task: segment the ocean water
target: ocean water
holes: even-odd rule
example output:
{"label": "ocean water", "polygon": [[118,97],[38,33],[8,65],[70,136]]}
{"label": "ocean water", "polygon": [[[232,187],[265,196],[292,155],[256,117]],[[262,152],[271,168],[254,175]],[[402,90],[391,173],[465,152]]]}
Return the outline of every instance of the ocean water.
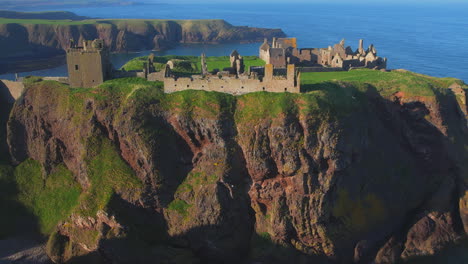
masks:
{"label": "ocean water", "polygon": [[[371,43],[376,46],[379,56],[387,57],[389,61],[388,67],[392,69],[402,68],[424,74],[440,77],[456,77],[468,82],[468,4],[444,4],[441,0],[441,4],[421,4],[417,5],[405,4],[316,4],[309,3],[277,4],[182,4],[149,5],[101,8],[72,8],[66,9],[80,15],[104,18],[210,19],[215,18],[224,19],[234,25],[244,25],[256,27],[281,28],[288,36],[297,37],[299,47],[325,47],[337,43],[344,38],[347,44],[356,50],[359,38],[363,38],[366,47]],[[163,52],[156,52],[156,54],[198,55],[205,51],[209,56],[228,55],[234,48],[244,55],[257,55],[259,44],[225,44],[223,45],[185,45]],[[151,53],[146,51],[141,53],[117,54],[111,59],[117,68],[124,64],[130,58]],[[57,68],[21,74],[49,75],[66,76],[66,68],[62,66]],[[11,78],[13,75],[4,75],[0,78]]]}

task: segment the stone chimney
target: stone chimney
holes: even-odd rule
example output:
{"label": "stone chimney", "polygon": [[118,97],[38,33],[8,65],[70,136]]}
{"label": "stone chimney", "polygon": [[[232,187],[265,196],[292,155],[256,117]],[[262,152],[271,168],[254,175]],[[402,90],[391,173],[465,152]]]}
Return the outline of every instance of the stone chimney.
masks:
{"label": "stone chimney", "polygon": [[363,39],[360,39],[359,41],[359,45],[358,52],[361,54],[363,54],[364,50],[363,45]]}
{"label": "stone chimney", "polygon": [[287,80],[289,81],[293,81],[294,83],[295,75],[295,64],[288,64],[287,67]]}

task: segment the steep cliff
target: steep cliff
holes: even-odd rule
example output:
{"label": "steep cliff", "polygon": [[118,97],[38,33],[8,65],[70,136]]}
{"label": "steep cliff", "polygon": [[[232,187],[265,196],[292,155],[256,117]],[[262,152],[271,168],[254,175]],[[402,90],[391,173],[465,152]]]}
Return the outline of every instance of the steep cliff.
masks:
{"label": "steep cliff", "polygon": [[155,49],[164,49],[172,47],[178,43],[213,43],[236,42],[251,42],[260,41],[264,38],[281,37],[286,35],[279,29],[267,29],[237,26],[231,25],[223,20],[98,20],[85,20],[81,21],[59,20],[34,20],[0,19],[0,58],[21,57],[28,55],[38,56],[62,54],[69,46],[71,38],[80,44],[83,40],[99,38],[104,39],[106,44],[112,51],[119,52]]}
{"label": "steep cliff", "polygon": [[33,82],[24,95],[14,106],[8,124],[8,142],[13,160],[17,166],[2,177],[16,182],[17,200],[35,215],[38,231],[48,237],[48,254],[56,262],[71,260],[94,261],[105,260],[110,263],[147,263],[158,259],[162,263],[238,263],[253,261],[260,263],[329,263],[390,263],[435,254],[466,237],[468,229],[467,161],[468,137],[465,99],[446,88],[455,80],[430,78],[406,72],[357,71],[367,74],[368,78],[349,82],[321,82],[305,85],[303,94],[254,93],[236,97],[225,94],[190,90],[172,94],[162,94],[161,84],[135,79],[111,80],[97,89],[72,89],[54,82]]}

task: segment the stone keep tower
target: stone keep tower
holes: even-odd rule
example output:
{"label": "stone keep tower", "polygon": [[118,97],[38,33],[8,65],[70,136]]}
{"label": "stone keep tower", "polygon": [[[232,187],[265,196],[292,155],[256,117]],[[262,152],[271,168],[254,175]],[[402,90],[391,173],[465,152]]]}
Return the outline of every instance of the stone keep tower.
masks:
{"label": "stone keep tower", "polygon": [[91,88],[100,85],[107,79],[111,78],[112,68],[109,57],[109,53],[103,42],[100,38],[93,41],[84,41],[82,47],[78,47],[71,41],[71,46],[67,51],[67,63],[70,87],[76,87]]}

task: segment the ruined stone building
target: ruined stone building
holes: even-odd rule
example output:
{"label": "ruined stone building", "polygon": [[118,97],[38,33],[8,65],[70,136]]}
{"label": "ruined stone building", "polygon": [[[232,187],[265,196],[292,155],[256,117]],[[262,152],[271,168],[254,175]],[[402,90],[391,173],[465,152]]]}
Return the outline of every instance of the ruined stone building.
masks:
{"label": "ruined stone building", "polygon": [[309,48],[297,49],[297,38],[281,38],[279,39],[273,38],[271,46],[266,39],[260,47],[259,56],[261,59],[277,68],[284,68],[288,64],[294,64],[307,67],[326,67],[347,70],[354,68],[386,69],[387,63],[387,58],[382,58],[377,56],[377,52],[374,46],[370,45],[366,51],[363,47],[363,40],[360,40],[358,49],[354,52],[349,46],[345,48],[345,41],[343,40],[338,44],[324,48]]}
{"label": "ruined stone building", "polygon": [[[242,57],[235,50],[230,57],[231,67],[223,69],[222,71],[215,71],[211,73],[202,71],[202,75],[193,75],[190,77],[180,77],[173,75],[171,71],[170,62],[168,64],[165,71],[164,86],[164,92],[169,93],[191,89],[222,92],[237,95],[253,92],[263,91],[274,92],[283,92],[300,93],[300,73],[297,72],[294,64],[290,64],[283,70],[274,69],[273,64],[268,64],[263,67],[251,67],[248,72],[244,72],[244,66]],[[206,69],[206,61],[202,55],[202,69]]]}
{"label": "ruined stone building", "polygon": [[78,87],[89,88],[97,86],[101,84],[106,80],[112,78],[112,64],[110,63],[109,52],[105,46],[104,41],[100,39],[97,39],[93,41],[84,41],[82,47],[77,46],[72,42],[70,47],[67,51],[67,66],[68,70],[70,87]]}

